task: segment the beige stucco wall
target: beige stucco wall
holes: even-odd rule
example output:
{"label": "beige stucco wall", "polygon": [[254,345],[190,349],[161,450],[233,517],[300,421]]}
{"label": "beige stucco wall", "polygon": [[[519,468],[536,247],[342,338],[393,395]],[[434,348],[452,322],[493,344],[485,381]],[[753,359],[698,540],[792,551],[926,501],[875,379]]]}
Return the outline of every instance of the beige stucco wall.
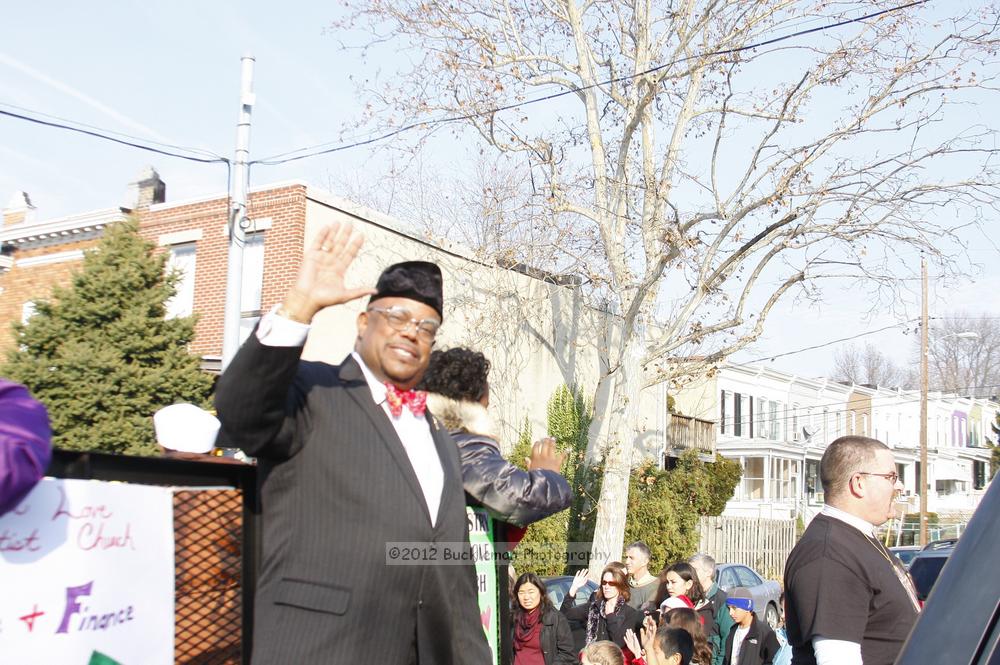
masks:
{"label": "beige stucco wall", "polygon": [[[348,285],[374,285],[381,270],[396,261],[427,260],[440,264],[444,275],[445,321],[436,343],[439,349],[463,344],[484,352],[491,361],[491,413],[498,425],[504,449],[509,451],[526,416],[536,438],[546,433],[546,404],[553,392],[562,384],[582,386],[592,397],[600,376],[601,350],[607,348],[608,316],[584,306],[577,289],[547,283],[517,272],[485,265],[461,250],[450,251],[411,237],[400,222],[319,194],[307,202],[305,242],[309,243],[317,231],[329,222],[351,220],[367,239],[348,276]],[[332,308],[318,315],[304,352],[306,358],[338,364],[354,345],[355,319],[366,303],[365,299],[342,307]],[[657,454],[662,443],[664,397],[662,389],[653,386],[641,395],[638,446],[645,454]]]}

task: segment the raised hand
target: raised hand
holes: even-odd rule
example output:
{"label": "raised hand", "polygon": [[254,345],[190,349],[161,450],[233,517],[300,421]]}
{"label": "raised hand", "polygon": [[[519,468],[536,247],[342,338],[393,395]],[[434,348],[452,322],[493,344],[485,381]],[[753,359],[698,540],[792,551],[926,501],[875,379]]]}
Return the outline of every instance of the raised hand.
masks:
{"label": "raised hand", "polygon": [[526,459],[528,470],[539,469],[560,472],[566,457],[565,453],[560,453],[556,447],[556,442],[552,437],[547,437],[535,442],[532,446],[530,457]]}
{"label": "raised hand", "polygon": [[625,631],[624,638],[625,645],[634,656],[638,657],[642,657],[642,649],[638,638],[632,629],[628,629]]}
{"label": "raised hand", "polygon": [[305,248],[301,265],[295,284],[285,297],[279,314],[307,324],[317,312],[326,307],[343,303],[375,293],[371,288],[347,288],[343,280],[347,270],[354,260],[365,238],[355,231],[349,222],[342,223],[334,222],[320,230]]}
{"label": "raised hand", "polygon": [[584,569],[577,572],[574,576],[573,581],[568,592],[569,596],[575,597],[576,593],[587,583],[588,577],[588,569]]}
{"label": "raised hand", "polygon": [[656,623],[652,617],[647,615],[643,621],[641,635],[641,639],[642,647],[646,654],[646,659],[647,665],[655,665],[655,656],[654,643],[656,638],[657,628]]}

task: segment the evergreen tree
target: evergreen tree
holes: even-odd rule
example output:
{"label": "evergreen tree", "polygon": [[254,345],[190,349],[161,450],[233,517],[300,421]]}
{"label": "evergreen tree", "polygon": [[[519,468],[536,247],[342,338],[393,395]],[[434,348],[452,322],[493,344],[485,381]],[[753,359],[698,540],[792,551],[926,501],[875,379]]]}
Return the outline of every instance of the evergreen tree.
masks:
{"label": "evergreen tree", "polygon": [[157,451],[151,417],[157,409],[180,401],[204,405],[211,387],[211,378],[199,369],[199,359],[186,350],[194,335],[194,317],[165,319],[165,303],[174,293],[179,274],[165,275],[166,254],[153,255],[154,245],[138,236],[135,219],[108,227],[97,247],[85,253],[82,269],[74,274],[70,288],[55,287],[49,300],[37,302],[35,313],[26,324],[14,324],[18,348],[10,352],[2,374],[26,385],[48,408],[52,423],[55,446],[73,450],[89,450],[133,454],[153,454]]}
{"label": "evergreen tree", "polygon": [[721,514],[741,477],[742,469],[739,463],[717,455],[714,464],[701,461],[697,451],[689,450],[681,455],[672,469],[663,471],[655,462],[648,462],[631,472],[625,535],[626,542],[642,540],[648,544],[652,553],[651,560],[655,566],[668,566],[677,561],[684,560],[693,555],[699,545],[699,517]]}
{"label": "evergreen tree", "polygon": [[[585,463],[588,430],[593,411],[579,390],[562,385],[552,394],[547,405],[547,434],[556,440],[558,449],[567,455],[561,471],[573,488],[574,499],[570,508],[531,525],[515,552],[515,566],[520,570],[529,570],[541,575],[559,575],[567,570],[567,542],[591,542],[593,523],[592,514],[599,489],[594,490],[593,484],[600,481],[601,474]],[[524,469],[532,442],[530,423],[526,419],[511,459]],[[579,551],[579,546],[570,553]]]}

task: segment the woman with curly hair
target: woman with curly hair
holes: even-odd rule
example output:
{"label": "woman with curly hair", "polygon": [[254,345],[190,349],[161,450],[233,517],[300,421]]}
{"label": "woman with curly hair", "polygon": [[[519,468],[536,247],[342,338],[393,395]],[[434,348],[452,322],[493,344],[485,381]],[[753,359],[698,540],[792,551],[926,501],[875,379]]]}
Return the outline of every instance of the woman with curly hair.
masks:
{"label": "woman with curly hair", "polygon": [[694,644],[694,654],[690,665],[710,665],[712,656],[712,650],[706,638],[699,615],[691,608],[676,608],[669,611],[664,618],[664,624],[669,626],[686,630],[692,637]]}
{"label": "woman with curly hair", "polygon": [[427,406],[431,413],[442,422],[458,445],[461,458],[464,488],[467,494],[501,520],[519,527],[524,527],[568,507],[572,499],[570,485],[559,472],[564,456],[557,452],[553,439],[544,439],[533,444],[527,472],[502,458],[487,409],[490,395],[488,379],[490,363],[482,353],[463,347],[432,351],[429,367],[417,389],[428,391]]}

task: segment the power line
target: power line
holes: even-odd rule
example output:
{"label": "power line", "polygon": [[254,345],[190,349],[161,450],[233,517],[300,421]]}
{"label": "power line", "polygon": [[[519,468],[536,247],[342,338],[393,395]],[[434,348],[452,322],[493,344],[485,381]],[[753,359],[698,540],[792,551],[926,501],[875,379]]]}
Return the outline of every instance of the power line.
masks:
{"label": "power line", "polygon": [[[634,74],[625,75],[515,103],[499,106],[483,111],[411,123],[386,133],[350,143],[327,148],[330,142],[301,148],[250,162],[271,166],[350,149],[382,141],[417,128],[424,128],[486,116],[551,100],[603,86],[623,82],[653,73],[693,59],[729,55],[772,45],[792,39],[857,23],[924,4],[930,0],[916,0],[909,3],[870,13],[865,15],[795,32],[739,47],[685,56]],[[307,154],[290,156],[300,152]]]}
{"label": "power line", "polygon": [[221,156],[208,150],[199,148],[192,148],[180,145],[157,141],[105,128],[66,118],[5,102],[0,102],[0,106],[56,121],[64,123],[70,123],[75,126],[90,129],[105,135],[121,137],[145,144],[205,155],[214,158],[221,158]]}
{"label": "power line", "polygon": [[[817,404],[801,405],[769,399],[767,401],[783,404],[787,414],[772,420],[768,417],[761,422],[774,422],[785,423],[800,417],[807,425],[814,416],[843,414],[863,410],[865,403],[873,407],[886,408],[920,403],[920,396],[901,399],[902,395],[874,396],[866,401],[852,400],[848,399]],[[968,399],[957,392],[989,388],[1000,388],[1000,384],[986,384],[977,386],[957,387],[946,396],[930,397],[929,402],[953,399]],[[732,427],[737,421],[735,415],[715,422],[715,427]],[[828,409],[830,407],[838,407],[852,403],[857,405],[853,408]],[[740,422],[749,421],[749,414],[740,414]],[[764,399],[759,395],[753,395],[746,393],[748,399]],[[827,409],[815,414],[811,413],[814,409]],[[758,421],[761,414],[754,413],[754,421]],[[943,390],[935,387],[931,392],[938,392]],[[737,391],[726,391],[735,394]],[[699,412],[704,415],[705,411]]]}
{"label": "power line", "polygon": [[[95,131],[58,122],[44,120],[0,109],[0,115],[6,116],[49,127],[57,128],[90,136],[146,151],[195,162],[206,163],[228,163],[229,160],[220,156],[208,157],[197,157],[136,142],[115,137],[100,131]],[[181,148],[178,149],[205,154],[205,152],[197,149]]]}
{"label": "power line", "polygon": [[919,320],[916,318],[874,330],[814,345],[791,351],[761,357],[738,363],[734,362],[733,365],[746,365],[767,360],[773,361],[777,358],[784,357],[822,348],[886,331],[892,329],[911,324]]}

